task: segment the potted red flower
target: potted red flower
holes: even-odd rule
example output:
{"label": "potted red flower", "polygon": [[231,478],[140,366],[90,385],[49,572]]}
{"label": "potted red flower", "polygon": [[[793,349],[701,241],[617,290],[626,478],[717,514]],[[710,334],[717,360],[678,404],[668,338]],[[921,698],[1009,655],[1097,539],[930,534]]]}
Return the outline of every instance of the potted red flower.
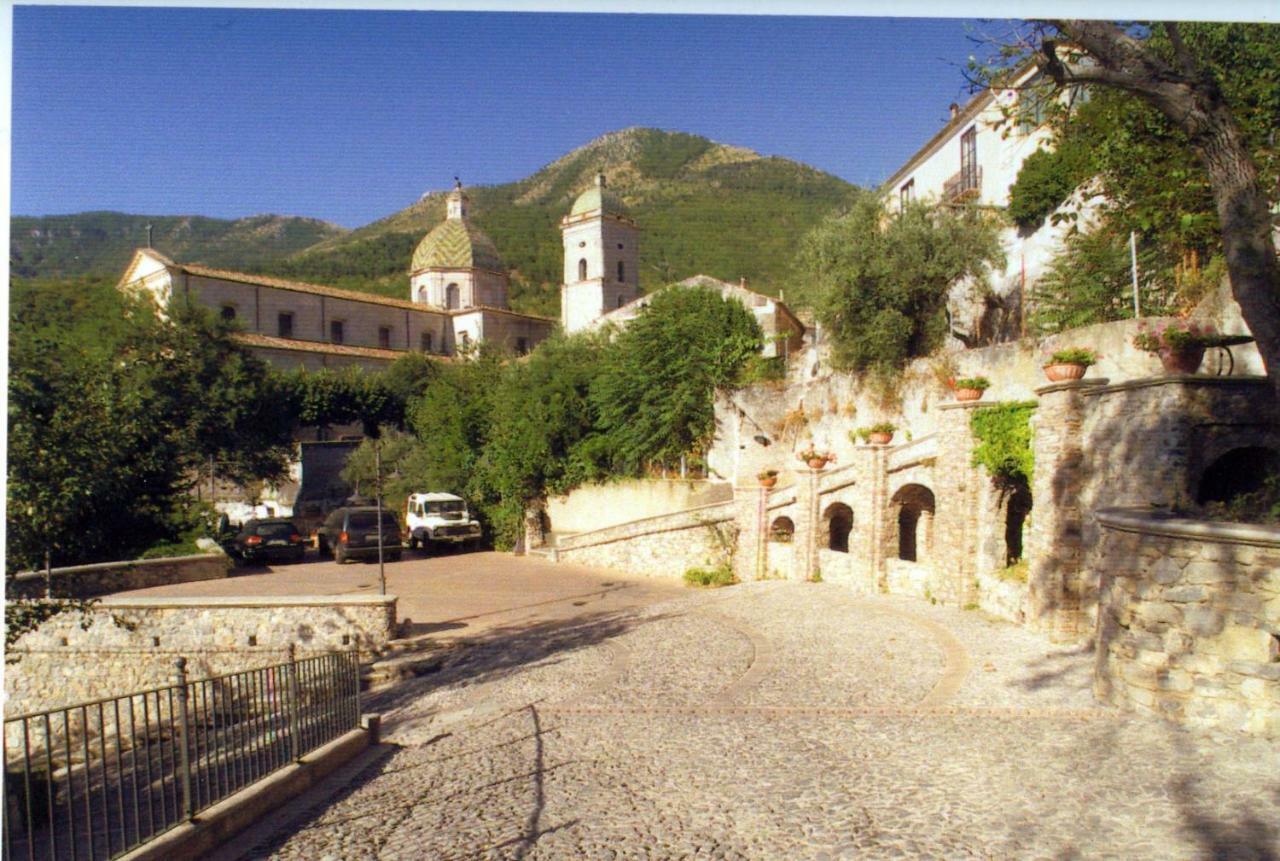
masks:
{"label": "potted red flower", "polygon": [[1213,326],[1178,320],[1163,322],[1150,329],[1141,323],[1132,343],[1139,349],[1157,354],[1166,373],[1175,374],[1193,374],[1198,371],[1206,348],[1217,336]]}
{"label": "potted red flower", "polygon": [[832,452],[820,451],[811,445],[797,454],[798,458],[809,466],[810,469],[819,470],[823,469],[828,463],[835,462],[836,456]]}

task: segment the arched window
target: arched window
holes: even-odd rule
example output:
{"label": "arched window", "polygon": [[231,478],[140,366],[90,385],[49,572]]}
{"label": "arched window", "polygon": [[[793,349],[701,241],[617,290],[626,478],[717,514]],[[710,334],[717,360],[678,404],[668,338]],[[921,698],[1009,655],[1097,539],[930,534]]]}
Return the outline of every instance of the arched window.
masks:
{"label": "arched window", "polygon": [[423,285],[418,288],[417,297],[417,302],[427,304],[428,302],[428,289],[426,285]]}
{"label": "arched window", "polygon": [[471,341],[469,333],[463,331],[460,336],[460,345],[462,350],[465,351],[469,350],[471,345]]}
{"label": "arched window", "polygon": [[850,507],[843,503],[834,503],[826,509],[823,516],[826,523],[827,541],[827,548],[834,551],[847,553],[849,549],[849,537],[853,524],[853,513]]}
{"label": "arched window", "polygon": [[456,309],[460,307],[460,292],[458,284],[454,283],[447,284],[445,293],[446,309]]}
{"label": "arched window", "polygon": [[617,263],[617,279],[620,283],[625,281],[625,266],[624,261],[619,260]]}
{"label": "arched window", "polygon": [[428,353],[432,352],[433,342],[433,337],[431,332],[422,332],[420,335],[420,348],[422,352]]}
{"label": "arched window", "polygon": [[898,558],[907,561],[918,561],[930,549],[932,534],[932,523],[935,507],[934,493],[926,487],[916,484],[909,484],[898,490],[891,499],[891,504],[897,511],[898,547]]}
{"label": "arched window", "polygon": [[221,318],[225,321],[232,321],[236,319],[237,313],[235,307],[232,305],[228,304],[221,307]]}
{"label": "arched window", "polygon": [[582,281],[587,279],[587,260],[584,258],[579,260],[578,269],[578,280]]}
{"label": "arched window", "polygon": [[774,520],[770,528],[769,537],[769,541],[780,543],[789,543],[793,540],[794,532],[794,524],[791,518],[784,516],[780,516]]}

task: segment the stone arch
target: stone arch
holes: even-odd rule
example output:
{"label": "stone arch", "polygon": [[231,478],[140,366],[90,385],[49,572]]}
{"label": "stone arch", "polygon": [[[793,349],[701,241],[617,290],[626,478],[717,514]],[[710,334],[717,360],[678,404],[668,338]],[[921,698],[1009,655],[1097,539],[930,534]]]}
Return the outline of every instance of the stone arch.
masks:
{"label": "stone arch", "polygon": [[578,281],[585,281],[587,277],[588,266],[586,258],[579,259],[578,268]]}
{"label": "stone arch", "polygon": [[849,538],[853,525],[853,511],[846,503],[836,502],[828,506],[823,514],[825,540],[826,548],[833,551],[849,553]]}
{"label": "stone arch", "polygon": [[451,283],[446,286],[445,295],[445,307],[448,309],[456,309],[460,307],[460,289],[458,283]]}
{"label": "stone arch", "polygon": [[933,492],[921,484],[907,484],[899,489],[891,498],[891,509],[896,515],[894,519],[897,538],[897,558],[908,561],[919,561],[929,555],[932,547],[933,518],[935,510],[935,500]]}
{"label": "stone arch", "polygon": [[1212,502],[1227,502],[1240,495],[1256,492],[1262,488],[1268,476],[1280,474],[1280,453],[1275,449],[1263,446],[1244,446],[1229,450],[1210,463],[1200,478],[1196,501],[1201,505]]}
{"label": "stone arch", "polygon": [[779,516],[772,522],[769,532],[769,541],[780,543],[789,543],[793,540],[795,528],[793,520],[789,517],[785,516]]}

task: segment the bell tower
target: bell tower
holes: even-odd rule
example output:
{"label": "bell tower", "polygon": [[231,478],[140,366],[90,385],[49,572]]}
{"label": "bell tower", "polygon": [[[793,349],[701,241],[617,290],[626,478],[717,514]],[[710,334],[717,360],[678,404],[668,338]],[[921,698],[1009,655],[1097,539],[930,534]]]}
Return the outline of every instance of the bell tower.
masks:
{"label": "bell tower", "polygon": [[639,229],[628,215],[619,198],[607,189],[605,175],[597,174],[594,185],[578,197],[569,214],[561,220],[564,255],[561,320],[564,331],[570,333],[589,327],[602,316],[638,298],[640,294],[638,279],[638,249]]}

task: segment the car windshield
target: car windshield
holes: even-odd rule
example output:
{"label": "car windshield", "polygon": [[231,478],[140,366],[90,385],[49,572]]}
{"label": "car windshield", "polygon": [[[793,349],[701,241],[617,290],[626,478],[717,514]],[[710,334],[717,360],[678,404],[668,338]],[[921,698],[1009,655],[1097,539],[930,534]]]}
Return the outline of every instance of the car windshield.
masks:
{"label": "car windshield", "polygon": [[268,524],[259,524],[255,532],[262,537],[274,539],[281,538],[287,539],[296,531],[291,523],[272,523]]}
{"label": "car windshield", "polygon": [[461,501],[438,501],[436,502],[428,502],[426,506],[426,510],[428,514],[462,514],[465,510],[465,503]]}
{"label": "car windshield", "polygon": [[[348,516],[348,530],[373,530],[377,528],[377,512],[353,512]],[[383,530],[399,528],[394,513],[389,512],[383,512]]]}

